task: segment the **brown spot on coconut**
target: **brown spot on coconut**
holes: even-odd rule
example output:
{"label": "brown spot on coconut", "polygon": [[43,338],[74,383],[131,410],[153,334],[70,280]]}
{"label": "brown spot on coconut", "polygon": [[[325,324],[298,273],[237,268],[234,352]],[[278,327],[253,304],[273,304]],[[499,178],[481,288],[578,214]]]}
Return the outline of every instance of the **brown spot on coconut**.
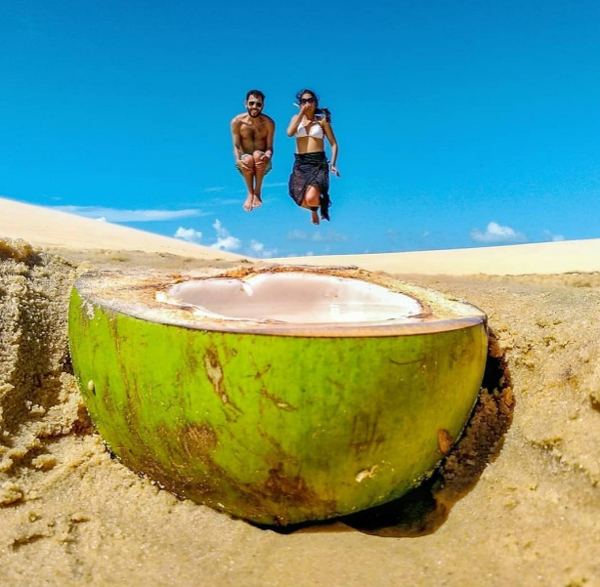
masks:
{"label": "brown spot on coconut", "polygon": [[440,450],[443,455],[448,455],[450,451],[454,442],[452,437],[448,431],[444,429],[440,429],[438,432],[438,441]]}

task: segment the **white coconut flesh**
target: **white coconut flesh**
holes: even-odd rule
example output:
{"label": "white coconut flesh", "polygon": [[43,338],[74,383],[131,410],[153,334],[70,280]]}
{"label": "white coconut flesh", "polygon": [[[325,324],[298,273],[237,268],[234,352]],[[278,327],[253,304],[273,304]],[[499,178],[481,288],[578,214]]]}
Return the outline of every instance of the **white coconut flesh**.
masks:
{"label": "white coconut flesh", "polygon": [[334,276],[305,273],[263,273],[244,279],[210,279],[189,281],[172,286],[160,299],[170,303],[194,306],[198,315],[222,319],[283,322],[302,324],[326,324],[363,323],[368,324],[397,321],[408,322],[418,320],[425,308],[414,298],[368,282]]}
{"label": "white coconut flesh", "polygon": [[455,330],[487,322],[482,311],[468,303],[452,299],[436,291],[399,281],[388,276],[372,274],[355,269],[334,268],[317,271],[310,269],[289,270],[277,267],[264,269],[245,268],[228,272],[208,269],[193,275],[124,274],[119,272],[108,274],[89,274],[79,279],[76,286],[90,311],[99,306],[144,320],[196,329],[292,336],[344,337],[386,336],[407,335]]}

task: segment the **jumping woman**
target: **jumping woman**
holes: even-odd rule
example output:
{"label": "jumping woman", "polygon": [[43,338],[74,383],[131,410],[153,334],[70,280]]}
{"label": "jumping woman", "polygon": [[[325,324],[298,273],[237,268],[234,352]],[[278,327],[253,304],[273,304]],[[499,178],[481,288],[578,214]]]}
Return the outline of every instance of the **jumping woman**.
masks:
{"label": "jumping woman", "polygon": [[[331,114],[327,108],[319,108],[317,95],[311,90],[305,89],[296,95],[300,110],[291,120],[287,130],[287,136],[296,136],[296,148],[294,165],[289,181],[289,194],[297,205],[311,210],[311,222],[316,225],[320,223],[319,212],[321,218],[330,221],[329,208],[331,204],[329,196],[329,170],[336,176],[340,175],[336,167],[338,152],[338,145],[331,124]],[[327,160],[325,150],[325,137],[331,146],[331,164]]]}

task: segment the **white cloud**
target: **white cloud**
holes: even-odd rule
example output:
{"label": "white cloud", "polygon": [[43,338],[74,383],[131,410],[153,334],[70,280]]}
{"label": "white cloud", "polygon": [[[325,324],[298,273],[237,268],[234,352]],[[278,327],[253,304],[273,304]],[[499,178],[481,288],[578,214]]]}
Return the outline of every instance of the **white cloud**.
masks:
{"label": "white cloud", "polygon": [[181,227],[179,227],[173,236],[176,238],[181,239],[189,242],[198,243],[200,242],[202,237],[202,233],[193,229],[188,229]]}
{"label": "white cloud", "polygon": [[470,234],[471,239],[477,242],[488,243],[523,242],[527,240],[525,235],[516,231],[512,228],[507,226],[502,226],[492,220],[487,226],[485,232],[481,232],[478,228],[473,229]]}
{"label": "white cloud", "polygon": [[251,256],[259,258],[271,258],[277,253],[277,249],[265,249],[264,244],[252,239],[250,243],[250,252]]}
{"label": "white cloud", "polygon": [[543,232],[546,239],[551,241],[554,242],[564,241],[565,239],[564,235],[556,234],[556,235],[547,230],[544,230]]}
{"label": "white cloud", "polygon": [[[216,234],[216,241],[204,245],[214,249],[225,251],[242,253],[257,258],[270,258],[276,255],[278,249],[267,249],[264,244],[254,239],[250,240],[249,246],[245,246],[244,242],[231,234],[218,218],[212,225]],[[173,237],[195,243],[201,243],[203,233],[191,228],[185,228],[180,226]],[[210,240],[205,237],[205,241]]]}
{"label": "white cloud", "polygon": [[96,219],[102,218],[109,222],[147,222],[171,220],[202,216],[207,214],[198,209],[167,210],[155,209],[140,209],[136,210],[120,209],[92,206],[56,206],[54,209],[69,213]]}
{"label": "white cloud", "polygon": [[230,235],[226,237],[219,237],[216,243],[213,243],[210,247],[218,250],[227,251],[235,251],[240,249],[242,245],[240,239],[237,238]]}
{"label": "white cloud", "polygon": [[240,239],[229,234],[228,230],[224,228],[218,218],[213,225],[213,227],[217,234],[217,241],[209,246],[212,248],[224,251],[237,251],[243,246]]}
{"label": "white cloud", "polygon": [[338,242],[345,241],[347,237],[346,236],[331,230],[330,230],[325,233],[318,232],[314,233],[313,237],[311,240],[315,242]]}
{"label": "white cloud", "polygon": [[286,239],[292,241],[328,242],[339,242],[344,241],[348,238],[346,236],[331,230],[324,232],[319,231],[311,233],[296,229],[288,232]]}
{"label": "white cloud", "polygon": [[92,218],[103,218],[109,222],[148,222],[179,219],[207,215],[198,209],[185,209],[179,210],[141,209],[137,210],[117,209],[101,207],[59,206],[54,208],[62,211]]}
{"label": "white cloud", "polygon": [[309,235],[305,231],[297,230],[299,229],[295,229],[287,233],[287,240],[296,241],[305,241],[310,239]]}

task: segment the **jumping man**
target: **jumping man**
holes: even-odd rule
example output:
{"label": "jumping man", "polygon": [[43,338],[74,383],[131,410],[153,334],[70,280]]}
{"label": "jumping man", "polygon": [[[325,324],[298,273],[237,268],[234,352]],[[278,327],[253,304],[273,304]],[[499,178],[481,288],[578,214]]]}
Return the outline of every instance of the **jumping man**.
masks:
{"label": "jumping man", "polygon": [[231,128],[236,166],[245,180],[247,191],[247,197],[243,205],[244,210],[249,211],[262,205],[261,190],[264,177],[272,168],[273,145],[275,128],[274,120],[263,113],[265,98],[264,94],[258,90],[251,90],[247,93],[245,102],[246,112],[236,115],[231,122]]}

